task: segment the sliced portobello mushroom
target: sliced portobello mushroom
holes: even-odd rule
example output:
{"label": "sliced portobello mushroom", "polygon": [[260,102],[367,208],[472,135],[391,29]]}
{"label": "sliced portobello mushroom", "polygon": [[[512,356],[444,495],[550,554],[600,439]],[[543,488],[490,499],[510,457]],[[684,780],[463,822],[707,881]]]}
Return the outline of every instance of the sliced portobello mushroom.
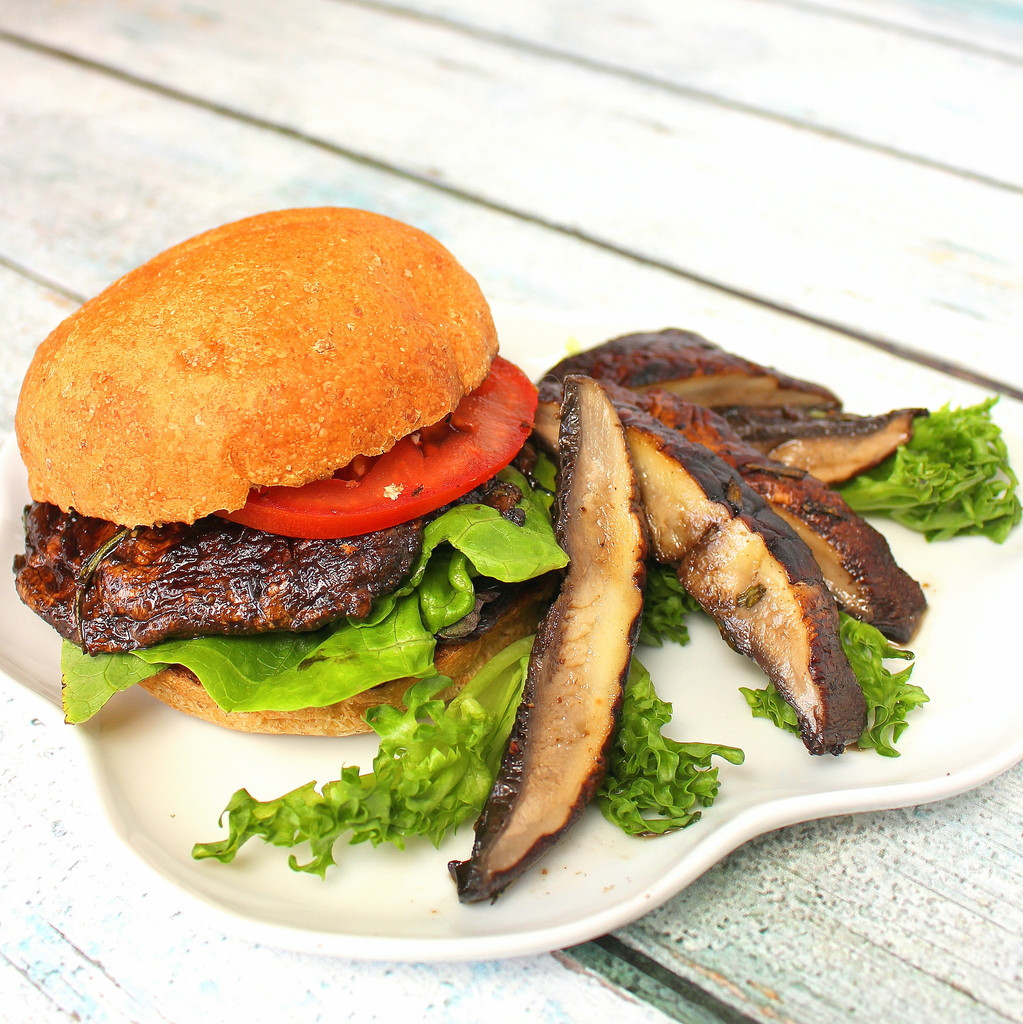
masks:
{"label": "sliced portobello mushroom", "polygon": [[654,550],[659,560],[677,566],[678,579],[716,623],[730,646],[758,663],[796,713],[804,745],[813,754],[839,754],[860,737],[866,718],[865,700],[840,643],[838,610],[811,552],[790,527],[722,459],[642,411],[627,407],[619,409],[637,474]]}
{"label": "sliced portobello mushroom", "polygon": [[[564,386],[561,380],[550,378],[543,378],[538,385],[538,404],[534,419],[532,440],[538,443],[537,447],[545,451],[557,461],[559,457],[559,442],[561,419],[561,412],[564,396]],[[610,394],[609,385],[603,383],[605,393]]]}
{"label": "sliced portobello mushroom", "polygon": [[735,406],[719,410],[742,439],[775,461],[804,470],[826,483],[842,483],[879,464],[912,437],[915,418],[928,415],[927,409],[915,408],[896,409],[881,415],[863,416],[831,410],[789,406],[777,408]]}
{"label": "sliced portobello mushroom", "polygon": [[778,405],[806,405],[824,408],[839,408],[842,402],[828,389],[814,383],[798,379],[724,351],[698,334],[674,328],[656,332],[625,335],[563,360],[549,371],[550,376],[561,380],[569,373],[580,373],[636,390],[658,387],[677,393],[690,401],[711,407],[741,405],[773,406]]}
{"label": "sliced portobello mushroom", "polygon": [[904,643],[912,637],[927,606],[921,585],[898,565],[884,536],[849,507],[840,495],[804,470],[773,461],[742,440],[723,417],[706,408],[682,401],[675,395],[662,391],[651,391],[641,395],[615,390],[611,396],[618,405],[631,401],[663,423],[681,432],[685,437],[710,449],[741,474],[742,479],[780,515],[809,547],[821,569],[827,586],[842,609],[857,619],[872,624],[893,641]]}
{"label": "sliced portobello mushroom", "polygon": [[[641,409],[695,443],[702,444],[728,463],[791,527],[810,549],[822,572],[825,583],[840,607],[858,620],[872,624],[893,641],[904,643],[911,639],[927,607],[923,589],[896,562],[885,537],[850,508],[840,496],[806,471],[775,462],[744,442],[721,416],[706,408],[681,400],[678,396],[655,388],[642,394],[608,384],[604,386],[618,409],[629,407]],[[560,394],[557,381],[542,382],[536,424],[537,435],[548,449],[556,444]]]}
{"label": "sliced portobello mushroom", "polygon": [[614,408],[599,385],[589,378],[569,377],[565,383],[564,405],[560,412],[560,473],[555,515],[557,535],[571,559],[558,596],[539,628],[530,659],[523,697],[496,780],[475,830],[474,846],[469,860],[449,863],[462,903],[493,899],[543,855],[579,817],[601,783],[641,618],[646,549],[645,529],[624,434]]}

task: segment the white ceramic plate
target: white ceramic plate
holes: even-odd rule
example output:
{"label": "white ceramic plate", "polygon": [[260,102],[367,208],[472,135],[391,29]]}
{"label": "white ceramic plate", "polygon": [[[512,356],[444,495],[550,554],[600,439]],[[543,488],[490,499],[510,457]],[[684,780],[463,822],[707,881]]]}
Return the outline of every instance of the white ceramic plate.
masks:
{"label": "white ceramic plate", "polygon": [[[685,831],[654,840],[628,839],[591,811],[569,837],[493,905],[460,906],[445,867],[449,859],[466,857],[473,836],[468,825],[439,849],[415,842],[407,849],[338,848],[339,865],[325,882],[288,870],[285,852],[253,841],[230,866],[191,860],[191,844],[220,837],[216,819],[232,792],[242,786],[265,799],[311,780],[335,779],[342,763],[368,766],[375,746],[370,739],[270,738],[231,733],[182,716],[134,690],[120,695],[89,724],[66,729],[92,770],[87,774],[114,833],[133,852],[187,898],[193,911],[212,912],[222,927],[256,941],[348,957],[416,961],[495,958],[540,952],[580,942],[626,924],[665,901],[746,840],[779,826],[841,813],[901,806],[935,800],[980,784],[1023,758],[1023,699],[1014,647],[1023,554],[1023,529],[1001,548],[981,538],[929,546],[915,534],[885,525],[900,563],[924,583],[932,607],[913,646],[918,655],[914,679],[932,696],[900,743],[904,755],[895,761],[852,750],[839,758],[811,758],[796,739],[750,716],[737,687],[764,685],[756,669],[724,647],[710,623],[693,619],[691,646],[639,651],[662,696],[675,704],[674,736],[741,746],[748,756],[743,767],[721,766],[721,797],[700,821]],[[835,385],[855,410],[974,401],[979,393],[962,384],[880,354],[840,344],[835,352],[795,353],[768,339],[756,348],[756,358]],[[9,678],[55,701],[59,699],[58,639],[20,604],[8,579],[0,589],[0,668]],[[561,355],[571,332],[562,327],[511,316],[502,319],[504,351],[535,375]],[[10,440],[0,462],[0,564],[7,566],[22,547],[20,512],[26,499],[24,471]],[[1018,466],[1023,466],[1021,406],[1005,399],[997,410]],[[574,342],[596,343],[610,331],[574,331]],[[847,358],[836,376],[835,358],[856,352],[855,363]]]}

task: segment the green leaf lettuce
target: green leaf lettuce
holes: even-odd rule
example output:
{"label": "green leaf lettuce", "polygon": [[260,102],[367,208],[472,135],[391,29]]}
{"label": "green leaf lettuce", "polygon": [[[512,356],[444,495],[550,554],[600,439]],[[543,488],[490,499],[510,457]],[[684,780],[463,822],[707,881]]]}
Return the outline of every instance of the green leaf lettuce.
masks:
{"label": "green leaf lettuce", "polygon": [[405,696],[406,710],[385,706],[371,710],[366,719],[381,739],[371,773],[362,774],[354,765],[343,768],[340,779],[326,783],[319,792],[313,781],[277,799],[257,801],[245,789],[235,792],[224,812],[229,834],[224,840],[195,845],[192,857],[230,862],[247,840],[258,837],[271,844],[291,848],[307,842],[312,857],[303,864],[291,855],[291,869],[323,875],[334,864],[333,849],[343,835],[349,843],[393,844],[403,849],[406,839],[422,835],[437,844],[466,819],[477,817],[488,795],[520,698],[532,642],[529,636],[508,646],[485,666],[447,705],[435,698],[444,681],[423,680],[410,687]]}
{"label": "green leaf lettuce", "polygon": [[687,614],[700,610],[700,606],[683,587],[672,567],[652,561],[647,567],[647,576],[644,594],[643,615],[639,640],[641,644],[660,647],[668,640],[682,645],[688,644],[690,639],[685,621]]}
{"label": "green leaf lettuce", "polygon": [[[381,740],[369,774],[351,766],[343,768],[339,779],[317,788],[313,781],[278,798],[260,802],[243,789],[234,793],[220,820],[229,830],[225,839],[195,845],[192,857],[230,862],[249,839],[260,838],[273,845],[290,848],[308,843],[309,859],[302,864],[294,854],[288,860],[293,870],[323,875],[334,863],[336,843],[391,843],[403,849],[406,840],[421,835],[437,845],[463,822],[479,816],[496,775],[521,698],[533,637],[512,644],[487,664],[447,706],[435,698],[439,685],[427,679],[412,686],[405,695],[406,711],[387,706],[372,709],[366,718]],[[710,758],[717,755],[736,765],[743,761],[741,750],[701,743],[680,743],[660,735],[671,714],[670,706],[656,697],[648,672],[634,660],[627,688],[621,724],[614,740],[608,773],[596,801],[607,818],[630,834],[659,835],[696,821],[700,808],[712,803],[718,791],[717,769],[710,766]]]}
{"label": "green leaf lettuce", "polygon": [[634,659],[624,695],[621,719],[609,758],[608,773],[597,794],[596,801],[605,817],[631,835],[659,835],[685,827],[701,817],[699,809],[712,804],[719,790],[718,769],[711,766],[711,757],[716,756],[736,765],[744,762],[743,752],[737,748],[713,744],[675,741],[660,732],[672,718],[672,706],[657,697],[648,671]]}
{"label": "green leaf lettuce", "polygon": [[95,713],[108,697],[168,665],[183,664],[198,677],[214,701],[226,711],[290,710],[330,705],[388,680],[410,676],[426,678],[434,675],[435,634],[465,616],[475,606],[474,578],[483,576],[510,583],[522,582],[563,567],[568,559],[556,542],[543,494],[535,494],[522,475],[509,468],[502,473],[522,490],[523,525],[515,524],[487,505],[457,505],[426,525],[422,550],[408,581],[395,593],[378,600],[367,620],[343,620],[317,632],[301,634],[275,633],[244,637],[211,637],[169,641],[129,653],[92,657],[65,643],[63,658],[65,712],[68,722],[82,722]]}
{"label": "green leaf lettuce", "polygon": [[944,540],[959,534],[981,534],[999,543],[1004,542],[1012,528],[1020,522],[1023,512],[1016,490],[1019,481],[1009,464],[1007,449],[999,427],[991,420],[990,411],[997,399],[991,398],[973,407],[952,409],[947,406],[915,421],[913,438],[882,463],[839,488],[841,495],[857,513],[884,513],[904,525],[925,534],[928,540]]}
{"label": "green leaf lettuce", "polygon": [[[930,699],[922,689],[909,681],[913,664],[893,673],[884,665],[885,661],[896,659],[911,661],[914,657],[912,652],[892,646],[875,627],[858,621],[841,612],[840,638],[854,674],[864,693],[867,705],[867,725],[856,743],[860,749],[873,749],[882,756],[899,757],[895,744],[909,724],[907,714]],[[755,716],[766,718],[782,729],[799,734],[799,728],[795,713],[771,684],[762,689],[739,688]]]}

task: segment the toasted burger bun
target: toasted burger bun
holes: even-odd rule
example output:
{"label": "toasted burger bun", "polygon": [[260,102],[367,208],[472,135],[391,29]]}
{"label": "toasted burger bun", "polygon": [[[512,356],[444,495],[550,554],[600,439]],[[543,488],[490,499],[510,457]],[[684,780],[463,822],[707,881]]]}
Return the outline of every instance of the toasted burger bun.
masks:
{"label": "toasted burger bun", "polygon": [[391,219],[357,209],[292,209],[256,216],[206,232],[157,256],[120,279],[62,323],[38,349],[25,379],[15,420],[32,498],[127,526],[191,521],[218,510],[240,508],[252,486],[295,485],[326,477],[357,455],[385,452],[400,437],[443,418],[486,377],[498,344],[490,312],[475,280],[431,236]]}
{"label": "toasted burger bun", "polygon": [[[126,526],[193,521],[216,511],[238,509],[254,486],[296,486],[329,476],[356,456],[380,454],[410,432],[441,420],[486,378],[498,345],[489,309],[475,281],[438,242],[422,232],[386,217],[350,208],[281,210],[228,224],[173,247],[120,279],[62,323],[39,348],[24,379],[15,425],[33,499]],[[177,710],[241,731],[341,736],[368,730],[363,713],[377,704],[399,705],[412,679],[398,679],[330,707],[284,712],[227,713],[214,703],[192,673],[178,665],[143,681],[142,687]],[[452,678],[450,697],[496,652],[535,629],[544,596],[544,583],[527,584],[491,630],[477,640],[439,644],[435,659],[439,672]]]}
{"label": "toasted burger bun", "polygon": [[[364,716],[369,709],[381,705],[401,707],[404,693],[417,679],[409,677],[393,680],[330,706],[292,711],[226,712],[216,704],[196,677],[183,666],[172,666],[138,683],[142,688],[173,708],[220,726],[250,733],[315,735],[335,737],[370,732]],[[520,594],[488,632],[473,640],[444,642],[437,645],[434,661],[439,673],[452,678],[452,685],[440,693],[441,699],[450,699],[493,657],[511,643],[535,631],[550,591],[539,583]]]}

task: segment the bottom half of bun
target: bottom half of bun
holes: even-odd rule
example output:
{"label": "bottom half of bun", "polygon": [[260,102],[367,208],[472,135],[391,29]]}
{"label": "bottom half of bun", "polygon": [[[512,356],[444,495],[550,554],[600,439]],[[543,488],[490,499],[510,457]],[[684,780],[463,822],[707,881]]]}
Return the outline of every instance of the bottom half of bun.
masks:
{"label": "bottom half of bun", "polygon": [[[392,680],[329,706],[286,711],[228,712],[217,706],[194,674],[182,666],[171,666],[137,684],[150,694],[177,710],[224,727],[251,733],[329,736],[339,737],[372,731],[363,717],[368,709],[381,705],[403,706],[403,695],[417,679],[409,677]],[[439,695],[445,700],[450,699],[493,657],[511,643],[534,632],[550,598],[550,588],[538,583],[524,587],[488,631],[471,639],[439,642],[433,659],[439,673],[450,678],[453,683]]]}

